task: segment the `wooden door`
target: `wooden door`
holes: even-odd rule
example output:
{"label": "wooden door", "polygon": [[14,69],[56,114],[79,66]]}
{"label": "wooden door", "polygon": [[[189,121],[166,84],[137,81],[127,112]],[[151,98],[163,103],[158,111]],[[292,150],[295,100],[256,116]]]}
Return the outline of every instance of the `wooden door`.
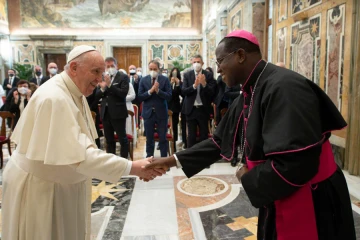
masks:
{"label": "wooden door", "polygon": [[136,67],[140,67],[142,66],[141,57],[141,47],[114,47],[113,50],[113,55],[116,60],[117,58],[118,64],[118,69],[124,69],[127,73],[130,65],[135,65]]}
{"label": "wooden door", "polygon": [[65,64],[66,66],[66,54],[55,54],[49,53],[51,54],[44,54],[45,64],[45,68],[48,76],[51,73],[47,72],[47,67],[49,63],[53,62],[57,64],[58,68],[58,73],[62,72],[64,69]]}

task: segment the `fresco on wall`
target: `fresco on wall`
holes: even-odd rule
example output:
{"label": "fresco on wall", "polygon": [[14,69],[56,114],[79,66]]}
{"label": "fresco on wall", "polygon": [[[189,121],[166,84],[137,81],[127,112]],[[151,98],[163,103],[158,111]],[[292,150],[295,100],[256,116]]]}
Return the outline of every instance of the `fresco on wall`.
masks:
{"label": "fresco on wall", "polygon": [[7,11],[6,0],[0,0],[0,23],[4,24],[8,24]]}
{"label": "fresco on wall", "polygon": [[280,22],[287,19],[288,3],[287,5],[288,1],[289,0],[278,0],[278,22]]}
{"label": "fresco on wall", "polygon": [[286,57],[287,49],[286,45],[287,31],[287,27],[286,27],[279,29],[277,32],[277,48],[278,46],[277,53],[277,62],[283,62],[285,65],[286,63]]}
{"label": "fresco on wall", "polygon": [[238,12],[234,14],[231,18],[231,21],[230,32],[232,31],[241,29],[242,23],[241,25],[242,21],[241,16],[242,16],[241,11],[240,9]]}
{"label": "fresco on wall", "polygon": [[296,14],[297,13],[308,9],[316,5],[321,4],[322,0],[292,0],[292,14]]}
{"label": "fresco on wall", "polygon": [[291,26],[291,63],[290,65],[291,69],[299,73],[318,84],[319,84],[319,72],[320,54],[321,42],[320,38],[321,20],[321,14],[319,14],[306,21],[302,22],[297,22]]}
{"label": "fresco on wall", "polygon": [[326,58],[325,85],[325,91],[340,111],[341,109],[342,98],[343,76],[344,54],[344,48],[345,40],[344,42],[345,26],[345,5],[342,5],[328,10],[327,15],[327,37],[326,43],[327,45]]}
{"label": "fresco on wall", "polygon": [[22,63],[34,63],[35,58],[34,53],[35,55],[34,46],[30,44],[20,44],[18,45],[17,46],[17,62]]}
{"label": "fresco on wall", "polygon": [[191,27],[191,0],[169,0],[165,1],[161,0],[30,0],[21,0],[20,11],[21,9],[22,26],[25,28],[37,28],[41,27],[52,28],[58,27],[77,28],[125,28],[129,27],[136,28],[184,27]]}

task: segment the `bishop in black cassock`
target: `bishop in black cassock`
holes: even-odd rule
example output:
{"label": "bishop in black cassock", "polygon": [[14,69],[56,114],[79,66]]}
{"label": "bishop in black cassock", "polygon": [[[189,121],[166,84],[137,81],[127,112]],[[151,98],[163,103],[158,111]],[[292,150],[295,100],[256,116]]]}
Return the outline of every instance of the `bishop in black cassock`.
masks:
{"label": "bishop in black cassock", "polygon": [[346,128],[346,122],[328,96],[314,83],[293,71],[279,67],[262,60],[258,42],[255,36],[243,29],[231,33],[220,42],[216,50],[218,72],[229,87],[242,84],[242,95],[235,100],[217,128],[213,138],[204,141],[171,157],[156,159],[147,168],[166,168],[174,166],[181,167],[188,178],[217,161],[221,157],[230,160],[236,151],[236,147],[240,145],[242,160],[245,165],[237,174],[253,206],[259,209],[258,231],[257,238],[264,240],[356,240],[350,199],[345,178],[340,168],[336,165],[329,141],[331,131]]}

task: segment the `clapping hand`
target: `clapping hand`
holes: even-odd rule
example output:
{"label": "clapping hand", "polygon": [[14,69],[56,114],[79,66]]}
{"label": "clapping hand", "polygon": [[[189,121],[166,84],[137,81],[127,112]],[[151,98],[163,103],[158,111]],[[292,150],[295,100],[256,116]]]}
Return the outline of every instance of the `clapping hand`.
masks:
{"label": "clapping hand", "polygon": [[130,173],[131,175],[135,175],[139,177],[140,177],[140,179],[145,181],[146,182],[147,182],[154,179],[158,176],[162,176],[166,171],[162,169],[149,169],[145,168],[145,166],[151,163],[153,158],[151,157],[141,160],[135,161],[132,163],[132,167]]}
{"label": "clapping hand", "polygon": [[204,87],[206,86],[206,79],[204,74],[200,74],[197,76],[197,80],[198,79],[200,84]]}
{"label": "clapping hand", "polygon": [[28,102],[31,96],[32,92],[30,89],[29,89],[27,89],[27,98]]}
{"label": "clapping hand", "polygon": [[109,74],[105,74],[104,77],[105,82],[108,87],[110,87],[111,83],[111,78]]}
{"label": "clapping hand", "polygon": [[160,92],[159,91],[159,82],[156,81],[154,84],[154,86],[153,86],[156,93]]}

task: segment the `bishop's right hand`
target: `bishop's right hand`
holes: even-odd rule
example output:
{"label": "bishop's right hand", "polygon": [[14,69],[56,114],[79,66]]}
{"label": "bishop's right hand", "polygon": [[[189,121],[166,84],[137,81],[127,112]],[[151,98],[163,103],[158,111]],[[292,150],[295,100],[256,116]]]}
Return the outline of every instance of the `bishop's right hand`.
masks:
{"label": "bishop's right hand", "polygon": [[176,160],[174,156],[169,156],[171,157],[155,158],[153,159],[151,163],[150,163],[144,167],[146,169],[150,169],[167,171],[168,170],[172,167],[175,167],[176,165]]}

